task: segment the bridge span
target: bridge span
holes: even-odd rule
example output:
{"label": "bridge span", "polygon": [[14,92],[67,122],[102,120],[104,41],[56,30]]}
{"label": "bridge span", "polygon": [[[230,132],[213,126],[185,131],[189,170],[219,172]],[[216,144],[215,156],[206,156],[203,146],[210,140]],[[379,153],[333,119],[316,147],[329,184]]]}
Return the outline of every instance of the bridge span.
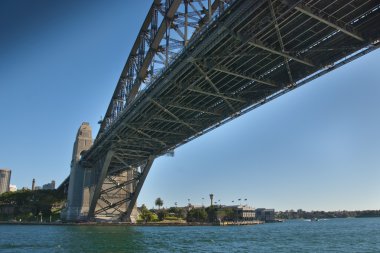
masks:
{"label": "bridge span", "polygon": [[155,158],[172,151],[176,148],[239,116],[378,48],[380,35],[380,0],[184,0],[154,0],[149,10],[124,67],[96,138],[92,144],[91,127],[85,123],[80,127],[75,144],[70,176],[61,186],[68,186],[67,208],[62,212],[62,218],[68,220],[90,220],[94,219],[133,220],[137,198]]}

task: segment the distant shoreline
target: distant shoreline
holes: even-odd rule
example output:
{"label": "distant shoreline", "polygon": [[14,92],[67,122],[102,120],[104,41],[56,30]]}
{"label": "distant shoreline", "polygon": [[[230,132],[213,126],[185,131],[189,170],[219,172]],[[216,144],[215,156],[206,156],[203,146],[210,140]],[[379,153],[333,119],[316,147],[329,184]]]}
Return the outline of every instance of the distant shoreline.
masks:
{"label": "distant shoreline", "polygon": [[49,223],[49,222],[44,223],[36,222],[0,222],[0,226],[3,225],[33,225],[50,226],[48,225],[55,226],[134,226],[132,227],[139,226],[192,226],[219,226],[212,223],[201,223],[197,224],[191,223],[136,223],[120,222],[116,223],[106,222],[78,222],[80,223],[70,222],[65,223],[57,222],[53,222]]}
{"label": "distant shoreline", "polygon": [[153,226],[151,227],[160,226],[249,226],[261,224],[264,222],[246,223],[240,222],[235,224],[231,223],[227,224],[211,223],[205,223],[189,222],[191,223],[183,222],[176,222],[178,223],[170,222],[156,222],[140,223],[118,222],[113,223],[111,222],[69,222],[65,223],[61,222],[50,222],[52,223],[46,222],[10,222],[4,221],[0,222],[0,226],[3,225],[40,225],[45,226],[49,225],[56,226]]}
{"label": "distant shoreline", "polygon": [[[6,221],[0,221],[0,225],[35,225],[50,226],[48,225],[57,226],[130,226],[135,227],[140,226],[145,227],[143,226],[149,227],[149,226],[153,227],[166,226],[250,226],[262,224],[266,224],[263,222],[258,221],[251,223],[244,222],[232,223],[211,223],[207,222],[203,223],[197,222],[154,222],[140,223],[118,222],[67,222],[28,222]],[[376,216],[377,217],[371,216],[365,217],[359,216],[361,217],[343,217],[325,218],[328,219],[344,219],[359,218],[357,219],[364,218],[380,218],[380,217]],[[298,219],[281,219],[281,221],[302,220],[308,220],[303,218]],[[280,222],[279,220],[274,222]],[[271,223],[273,222],[266,222]]]}

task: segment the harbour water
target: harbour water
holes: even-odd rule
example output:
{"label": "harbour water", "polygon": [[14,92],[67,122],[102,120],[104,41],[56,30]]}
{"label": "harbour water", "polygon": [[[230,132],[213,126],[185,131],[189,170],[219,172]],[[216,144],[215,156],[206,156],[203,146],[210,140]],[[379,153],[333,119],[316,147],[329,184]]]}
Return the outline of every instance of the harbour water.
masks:
{"label": "harbour water", "polygon": [[380,218],[349,218],[345,219],[334,219],[314,221],[297,220],[251,226],[159,226],[155,227],[143,226],[88,226],[14,225],[0,225],[0,252],[127,252],[258,252],[380,252]]}

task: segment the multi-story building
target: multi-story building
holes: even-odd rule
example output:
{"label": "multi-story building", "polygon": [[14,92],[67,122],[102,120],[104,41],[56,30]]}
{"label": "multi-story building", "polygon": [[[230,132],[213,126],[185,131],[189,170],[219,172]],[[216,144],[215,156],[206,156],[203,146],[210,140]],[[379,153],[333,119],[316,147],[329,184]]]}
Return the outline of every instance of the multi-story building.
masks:
{"label": "multi-story building", "polygon": [[236,207],[236,209],[237,215],[239,220],[254,220],[255,218],[255,209],[252,207],[245,205],[240,205]]}
{"label": "multi-story building", "polygon": [[233,205],[231,206],[222,206],[219,208],[222,212],[221,213],[225,215],[226,210],[229,210],[233,212],[233,214],[231,213],[226,217],[220,218],[222,217],[216,217],[219,219],[226,219],[232,221],[251,221],[255,220],[255,209],[252,207],[245,205]]}
{"label": "multi-story building", "polygon": [[275,213],[274,209],[257,208],[255,211],[256,219],[262,221],[269,222],[273,222],[275,219]]}
{"label": "multi-story building", "polygon": [[42,186],[42,189],[45,190],[54,190],[55,188],[55,181],[53,180],[52,179],[51,183],[45,184]]}
{"label": "multi-story building", "polygon": [[10,183],[11,174],[11,170],[7,169],[0,169],[0,194],[4,193],[9,191]]}

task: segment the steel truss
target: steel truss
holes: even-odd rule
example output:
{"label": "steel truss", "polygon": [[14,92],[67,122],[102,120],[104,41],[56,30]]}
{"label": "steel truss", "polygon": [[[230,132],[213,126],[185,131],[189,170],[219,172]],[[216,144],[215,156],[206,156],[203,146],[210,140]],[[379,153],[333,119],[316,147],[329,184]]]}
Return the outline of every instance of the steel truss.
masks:
{"label": "steel truss", "polygon": [[170,64],[187,45],[192,36],[198,32],[215,15],[220,15],[229,5],[232,1],[228,0],[168,0],[162,1],[158,0],[154,0],[150,8],[130,53],[119,80],[103,121],[101,121],[100,133],[107,129],[110,125],[128,105],[134,99],[138,92],[143,89],[160,75],[163,69],[167,68]]}
{"label": "steel truss", "polygon": [[[98,182],[105,182],[95,191],[98,201],[92,209],[94,214],[117,215],[123,219],[128,218],[155,157],[171,152],[177,147],[261,105],[349,62],[379,47],[380,33],[380,4],[376,1],[366,0],[308,0],[300,1],[266,0],[248,1],[238,0],[226,2],[218,1],[154,1],[142,27],[120,78],[98,135],[92,148],[82,156],[81,162],[95,163],[101,157],[105,157],[109,150],[114,151],[105,174],[100,173]],[[134,170],[133,176],[114,181],[110,177]],[[119,200],[116,194],[123,194],[124,198]]]}

